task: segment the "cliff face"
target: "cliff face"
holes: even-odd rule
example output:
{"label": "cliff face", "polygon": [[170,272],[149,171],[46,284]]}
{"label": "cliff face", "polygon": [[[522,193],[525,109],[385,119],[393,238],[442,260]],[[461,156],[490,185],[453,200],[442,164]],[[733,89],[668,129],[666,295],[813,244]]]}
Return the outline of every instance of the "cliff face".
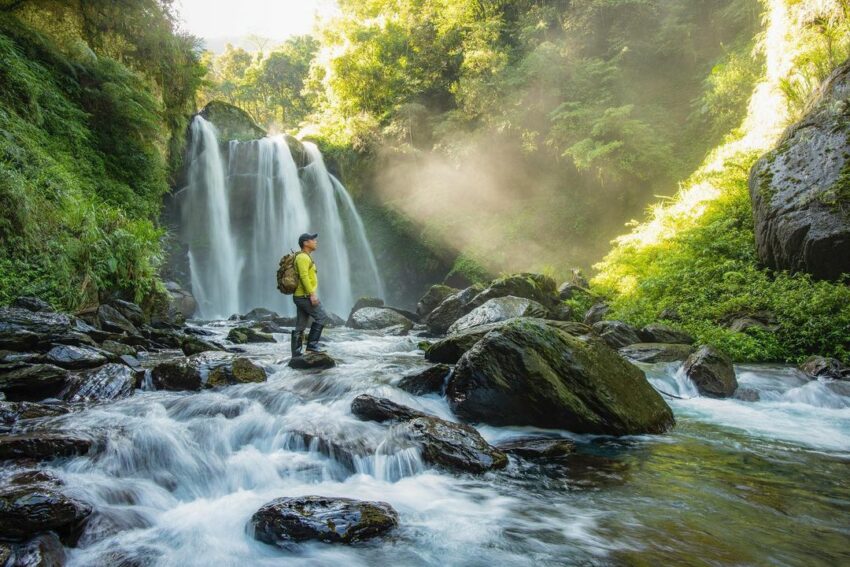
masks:
{"label": "cliff face", "polygon": [[779,145],[756,163],[751,172],[749,186],[754,215],[756,244],[760,261],[774,269],[808,273],[818,279],[835,280],[845,273],[850,273],[850,63],[837,69],[821,89],[805,117],[786,131]]}

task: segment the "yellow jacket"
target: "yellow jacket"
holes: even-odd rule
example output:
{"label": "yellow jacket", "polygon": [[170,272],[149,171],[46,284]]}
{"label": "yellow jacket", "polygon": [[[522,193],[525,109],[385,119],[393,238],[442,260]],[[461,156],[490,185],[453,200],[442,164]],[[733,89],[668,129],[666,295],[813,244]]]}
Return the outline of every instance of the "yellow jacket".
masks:
{"label": "yellow jacket", "polygon": [[296,296],[306,296],[310,295],[316,291],[318,286],[317,272],[316,267],[309,254],[304,252],[300,252],[296,255],[295,262],[296,269],[299,277],[299,282],[294,294]]}

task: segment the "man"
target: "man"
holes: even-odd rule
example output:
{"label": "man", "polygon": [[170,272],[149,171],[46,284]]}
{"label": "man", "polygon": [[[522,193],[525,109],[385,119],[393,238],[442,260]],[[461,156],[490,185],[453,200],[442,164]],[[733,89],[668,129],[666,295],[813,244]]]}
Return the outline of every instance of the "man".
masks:
{"label": "man", "polygon": [[315,353],[322,352],[319,348],[319,342],[324,327],[328,321],[328,317],[317,296],[318,281],[316,267],[311,255],[317,248],[317,234],[304,233],[299,238],[299,246],[301,250],[295,257],[295,266],[298,277],[298,285],[293,295],[293,299],[297,310],[297,319],[295,329],[292,333],[291,340],[292,357],[301,356],[301,351],[303,344],[303,335],[309,320],[314,319],[308,335],[306,351]]}

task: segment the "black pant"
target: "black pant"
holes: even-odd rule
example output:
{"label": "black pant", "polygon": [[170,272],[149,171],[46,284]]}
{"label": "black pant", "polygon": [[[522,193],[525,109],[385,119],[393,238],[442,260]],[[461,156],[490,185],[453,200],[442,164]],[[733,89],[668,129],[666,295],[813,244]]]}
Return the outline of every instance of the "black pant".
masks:
{"label": "black pant", "polygon": [[326,326],[328,322],[328,317],[321,303],[314,306],[311,302],[309,296],[305,297],[294,297],[293,299],[297,310],[296,333],[304,331],[308,326],[311,317],[317,325]]}

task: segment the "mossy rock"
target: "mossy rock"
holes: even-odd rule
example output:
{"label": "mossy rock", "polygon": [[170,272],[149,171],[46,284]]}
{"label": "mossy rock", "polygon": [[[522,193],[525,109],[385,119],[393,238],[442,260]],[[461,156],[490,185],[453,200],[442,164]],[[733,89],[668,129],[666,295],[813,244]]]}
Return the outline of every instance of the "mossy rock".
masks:
{"label": "mossy rock", "polygon": [[199,113],[202,117],[213,124],[218,131],[219,141],[224,142],[232,140],[246,141],[266,137],[266,132],[256,124],[249,114],[240,108],[225,102],[217,100],[212,100]]}
{"label": "mossy rock", "polygon": [[227,340],[228,340],[235,344],[258,343],[273,343],[277,342],[271,334],[265,333],[249,327],[236,327],[231,329],[227,336]]}
{"label": "mossy rock", "polygon": [[544,321],[532,319],[514,319],[488,333],[461,358],[449,381],[447,395],[453,411],[463,419],[498,425],[514,425],[564,429],[579,433],[622,435],[664,432],[675,423],[672,411],[649,383],[642,371],[622,358],[600,340],[586,337],[578,338]]}

